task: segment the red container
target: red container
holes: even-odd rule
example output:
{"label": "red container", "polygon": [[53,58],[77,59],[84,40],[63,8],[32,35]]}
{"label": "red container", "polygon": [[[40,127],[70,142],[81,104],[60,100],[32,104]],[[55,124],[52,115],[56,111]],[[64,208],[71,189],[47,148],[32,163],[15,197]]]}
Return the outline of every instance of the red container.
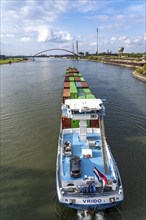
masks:
{"label": "red container", "polygon": [[70,89],[66,88],[65,88],[63,92],[63,103],[64,103],[66,99],[70,99]]}
{"label": "red container", "polygon": [[79,73],[79,71],[75,68],[70,71],[73,73]]}
{"label": "red container", "polygon": [[88,88],[88,86],[86,82],[81,82],[82,86],[82,88]]}
{"label": "red container", "polygon": [[80,77],[76,76],[74,78],[76,82],[80,81]]}
{"label": "red container", "polygon": [[69,128],[71,128],[71,119],[70,119],[66,117],[62,117],[62,129]]}
{"label": "red container", "polygon": [[63,81],[68,82],[69,82],[69,76],[67,75],[65,75],[65,80]]}
{"label": "red container", "polygon": [[90,127],[93,128],[99,128],[99,120],[97,119],[95,120],[90,120]]}
{"label": "red container", "polygon": [[74,77],[74,74],[72,73],[68,73],[70,74],[66,74],[65,77],[67,76],[70,77]]}
{"label": "red container", "polygon": [[63,92],[63,97],[70,97],[70,89],[65,88]]}
{"label": "red container", "polygon": [[64,88],[67,89],[68,88],[69,90],[70,86],[70,82],[64,82]]}

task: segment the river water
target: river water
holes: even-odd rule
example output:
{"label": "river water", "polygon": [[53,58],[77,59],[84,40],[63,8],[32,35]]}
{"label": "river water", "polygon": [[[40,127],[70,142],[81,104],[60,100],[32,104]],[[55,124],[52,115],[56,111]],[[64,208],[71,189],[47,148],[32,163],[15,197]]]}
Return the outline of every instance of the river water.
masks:
{"label": "river water", "polygon": [[1,220],[68,220],[74,220],[78,219],[76,211],[66,208],[58,203],[56,192],[55,172],[57,148],[60,120],[60,109],[62,98],[64,76],[66,67],[71,66],[78,68],[85,78],[92,92],[98,97],[102,99],[106,99],[105,104],[106,109],[105,126],[107,141],[110,146],[119,169],[124,187],[125,197],[123,203],[119,206],[105,211],[105,220],[146,220],[146,201],[145,197],[146,193],[146,140],[145,136],[146,132],[146,102],[145,98],[146,84],[137,80],[131,76],[133,69],[124,67],[86,61],[76,61],[64,59],[48,59],[42,58],[32,62],[24,62],[7,65],[1,65],[1,173],[0,177],[1,187],[0,195],[1,207],[0,214]]}

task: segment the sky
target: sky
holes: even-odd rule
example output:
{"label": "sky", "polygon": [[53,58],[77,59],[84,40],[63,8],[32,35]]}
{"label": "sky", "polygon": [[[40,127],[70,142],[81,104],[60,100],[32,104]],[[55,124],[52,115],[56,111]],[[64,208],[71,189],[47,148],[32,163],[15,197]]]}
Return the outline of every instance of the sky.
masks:
{"label": "sky", "polygon": [[[117,54],[120,47],[124,47],[124,52],[131,53],[143,53],[146,49],[146,5],[145,0],[0,0],[1,18],[1,30],[0,34],[1,40],[1,49],[0,53],[4,55],[33,55],[44,50],[58,48],[77,52],[76,43],[78,40],[78,51],[82,52],[97,53],[97,27],[98,29],[98,52],[100,53],[109,51]],[[67,52],[59,51],[50,51],[45,54],[62,54]]]}

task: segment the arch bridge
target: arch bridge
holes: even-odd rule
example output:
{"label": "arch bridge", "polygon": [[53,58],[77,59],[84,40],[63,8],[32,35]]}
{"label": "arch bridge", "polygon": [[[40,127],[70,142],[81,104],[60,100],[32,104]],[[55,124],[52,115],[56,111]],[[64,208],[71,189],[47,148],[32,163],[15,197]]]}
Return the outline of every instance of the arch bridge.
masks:
{"label": "arch bridge", "polygon": [[34,61],[34,57],[35,57],[42,53],[49,51],[57,50],[64,51],[71,53],[77,57],[77,58],[81,56],[80,55],[69,50],[58,48],[52,48],[54,49],[49,49],[41,51],[32,56]]}

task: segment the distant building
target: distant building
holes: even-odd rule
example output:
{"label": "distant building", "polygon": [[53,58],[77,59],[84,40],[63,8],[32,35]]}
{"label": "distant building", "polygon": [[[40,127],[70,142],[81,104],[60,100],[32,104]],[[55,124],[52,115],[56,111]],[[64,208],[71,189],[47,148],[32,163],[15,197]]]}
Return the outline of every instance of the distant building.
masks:
{"label": "distant building", "polygon": [[82,52],[77,53],[81,56],[84,56],[84,53]]}
{"label": "distant building", "polygon": [[120,47],[118,50],[119,54],[122,54],[124,51],[124,47]]}
{"label": "distant building", "polygon": [[4,55],[0,55],[0,59],[5,59],[7,57]]}

